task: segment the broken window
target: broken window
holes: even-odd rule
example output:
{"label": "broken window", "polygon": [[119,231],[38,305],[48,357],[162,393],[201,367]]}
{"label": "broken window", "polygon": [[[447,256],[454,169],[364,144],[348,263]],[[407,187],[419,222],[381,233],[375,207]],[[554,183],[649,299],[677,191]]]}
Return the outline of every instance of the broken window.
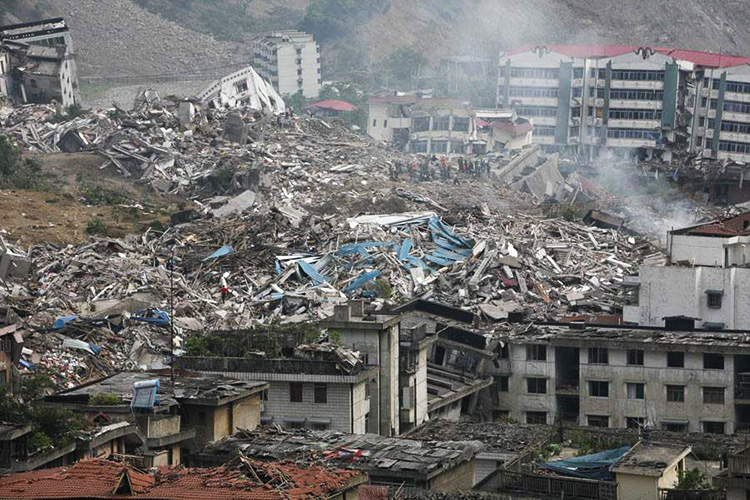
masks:
{"label": "broken window", "polygon": [[542,412],[526,411],[526,423],[536,425],[547,425],[547,412]]}
{"label": "broken window", "polygon": [[547,394],[547,379],[543,378],[527,378],[527,392],[531,394]]}
{"label": "broken window", "polygon": [[641,383],[627,383],[626,387],[627,389],[627,399],[641,400],[645,399],[645,384]]}
{"label": "broken window", "polygon": [[469,130],[470,119],[466,117],[454,117],[453,124],[453,131],[468,132]]}
{"label": "broken window", "polygon": [[507,376],[498,376],[496,377],[495,378],[495,382],[496,388],[498,392],[508,392],[509,390],[509,377]]}
{"label": "broken window", "polygon": [[438,153],[447,153],[448,145],[448,141],[432,141],[431,146],[431,153],[435,154]]}
{"label": "broken window", "polygon": [[293,382],[289,384],[290,390],[290,402],[303,402],[303,384],[298,382]]}
{"label": "broken window", "polygon": [[411,148],[410,148],[413,153],[426,153],[428,144],[427,141],[415,141],[411,143]]}
{"label": "broken window", "polygon": [[646,420],[642,417],[626,417],[626,428],[631,429],[637,429],[643,426]]}
{"label": "broken window", "polygon": [[667,395],[667,402],[677,402],[681,403],[685,401],[685,386],[681,385],[666,385]]}
{"label": "broken window", "polygon": [[595,415],[587,415],[588,426],[594,427],[607,428],[609,427],[609,416]]}
{"label": "broken window", "polygon": [[706,290],[707,298],[707,307],[714,309],[720,309],[722,306],[722,298],[723,292],[716,290]]}
{"label": "broken window", "polygon": [[701,424],[703,424],[703,432],[711,434],[725,434],[725,422],[709,422],[705,421]]}
{"label": "broken window", "polygon": [[323,383],[315,383],[314,386],[314,402],[318,404],[327,404],[327,384]]}
{"label": "broken window", "polygon": [[574,118],[580,118],[581,114],[581,108],[579,107],[575,107],[571,109],[571,117]]}
{"label": "broken window", "polygon": [[414,117],[412,120],[412,132],[422,132],[429,131],[430,127],[430,117]]}
{"label": "broken window", "polygon": [[446,131],[450,130],[450,116],[446,116],[442,117],[438,117],[433,120],[433,130],[438,131]]}
{"label": "broken window", "polygon": [[546,361],[547,357],[546,345],[526,345],[526,355],[528,361]]}
{"label": "broken window", "polygon": [[234,85],[237,93],[242,93],[247,91],[248,89],[248,85],[247,80],[244,80],[240,82],[236,82]]}
{"label": "broken window", "polygon": [[724,404],[725,400],[725,388],[721,387],[703,387],[703,404]]}
{"label": "broken window", "polygon": [[709,369],[724,370],[724,356],[720,354],[710,353],[703,353],[703,359],[704,369]]}
{"label": "broken window", "polygon": [[644,365],[644,350],[627,350],[627,365],[636,365],[640,366]]}
{"label": "broken window", "polygon": [[574,98],[578,98],[582,97],[582,92],[583,94],[582,87],[573,87],[572,90],[572,97]]}
{"label": "broken window", "polygon": [[681,368],[684,367],[684,352],[667,352],[667,367],[677,367]]}
{"label": "broken window", "polygon": [[592,397],[608,398],[609,394],[609,381],[589,381],[589,396]]}
{"label": "broken window", "polygon": [[607,348],[593,347],[588,349],[588,364],[608,364],[608,352]]}

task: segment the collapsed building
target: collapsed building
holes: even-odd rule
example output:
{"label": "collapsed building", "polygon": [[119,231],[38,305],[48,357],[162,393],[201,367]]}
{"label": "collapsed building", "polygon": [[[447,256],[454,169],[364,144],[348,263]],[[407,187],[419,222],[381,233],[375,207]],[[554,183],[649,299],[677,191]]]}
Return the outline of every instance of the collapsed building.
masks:
{"label": "collapsed building", "polygon": [[391,143],[412,153],[450,155],[481,154],[509,149],[519,149],[531,143],[532,128],[530,122],[517,116],[512,110],[474,110],[466,99],[425,97],[417,94],[373,96],[369,102],[368,135],[375,139]]}
{"label": "collapsed building", "polygon": [[54,101],[65,107],[81,103],[80,93],[74,47],[68,26],[63,18],[55,18],[37,22],[0,26],[0,94],[23,103],[49,103]]}

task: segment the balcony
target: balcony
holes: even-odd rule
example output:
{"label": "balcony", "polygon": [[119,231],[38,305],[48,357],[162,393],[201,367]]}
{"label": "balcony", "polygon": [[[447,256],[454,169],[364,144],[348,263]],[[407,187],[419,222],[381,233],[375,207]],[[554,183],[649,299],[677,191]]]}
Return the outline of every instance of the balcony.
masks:
{"label": "balcony", "polygon": [[568,380],[562,379],[556,379],[556,394],[571,394],[578,395],[580,390],[579,381],[578,379],[572,379]]}

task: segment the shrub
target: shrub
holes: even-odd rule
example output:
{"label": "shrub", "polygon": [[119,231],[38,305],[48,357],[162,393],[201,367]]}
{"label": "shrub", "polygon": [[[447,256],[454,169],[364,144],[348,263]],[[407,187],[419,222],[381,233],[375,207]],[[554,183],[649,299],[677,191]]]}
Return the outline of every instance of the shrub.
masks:
{"label": "shrub", "polygon": [[87,234],[92,235],[107,235],[107,227],[105,223],[99,219],[95,219],[90,221],[89,221],[87,225],[85,230]]}
{"label": "shrub", "polygon": [[89,405],[96,406],[111,406],[118,405],[122,403],[120,397],[114,394],[104,393],[100,394],[96,394],[89,399]]}

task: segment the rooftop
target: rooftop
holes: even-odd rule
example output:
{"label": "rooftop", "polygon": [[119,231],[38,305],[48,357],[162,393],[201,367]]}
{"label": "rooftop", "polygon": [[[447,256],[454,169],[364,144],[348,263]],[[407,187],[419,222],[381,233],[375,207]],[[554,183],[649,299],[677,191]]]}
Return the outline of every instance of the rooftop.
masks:
{"label": "rooftop", "polygon": [[356,106],[348,102],[340,100],[334,100],[326,100],[320,101],[309,105],[304,109],[316,108],[332,110],[342,112],[350,112],[356,110]]}
{"label": "rooftop", "polygon": [[[750,64],[750,57],[729,55],[701,51],[664,47],[650,47],[656,52],[673,58],[709,68],[722,68],[746,64]],[[636,51],[640,48],[634,45],[606,45],[594,44],[568,45],[551,44],[544,46],[551,51],[577,58],[610,58]],[[510,56],[533,50],[537,45],[527,44],[505,54],[506,56]]]}
{"label": "rooftop", "polygon": [[236,470],[222,467],[213,469],[161,468],[156,472],[145,473],[125,464],[99,459],[80,461],[73,466],[22,473],[0,478],[0,498],[33,498],[37,499],[68,498],[154,498],[165,500],[187,500],[211,498],[215,500],[228,499],[268,500],[320,498],[349,487],[359,476],[355,471],[335,470],[316,466],[307,468],[285,463],[264,463],[243,459]]}
{"label": "rooftop", "polygon": [[548,438],[554,431],[550,426],[540,425],[511,424],[499,423],[452,421],[436,419],[408,434],[410,439],[430,441],[439,440],[466,440],[479,441],[485,444],[488,452],[514,455]]}
{"label": "rooftop", "polygon": [[242,398],[267,388],[267,383],[259,381],[244,381],[226,378],[218,375],[198,374],[180,372],[175,375],[174,387],[168,374],[153,372],[123,372],[45,397],[46,402],[87,405],[92,397],[98,394],[119,396],[124,404],[130,404],[133,397],[133,383],[160,379],[156,405],[163,408],[176,404],[215,405]]}
{"label": "rooftop", "polygon": [[677,461],[691,453],[692,449],[688,446],[677,444],[658,443],[639,441],[631,450],[627,452],[612,470],[616,473],[621,473],[642,475],[660,477],[665,470]]}
{"label": "rooftop", "polygon": [[319,457],[338,466],[382,474],[413,474],[429,477],[445,469],[451,468],[471,459],[485,447],[480,441],[420,441],[392,438],[371,434],[358,435],[329,431],[296,430],[280,432],[270,428],[261,428],[255,431],[239,434],[209,445],[203,452],[205,456],[229,459],[237,449],[250,458],[267,460],[299,460]]}
{"label": "rooftop", "polygon": [[750,212],[724,219],[707,222],[671,231],[671,235],[685,235],[711,237],[723,237],[746,236],[750,235]]}
{"label": "rooftop", "polygon": [[651,345],[653,350],[675,350],[679,347],[684,350],[690,350],[712,352],[724,351],[728,348],[737,349],[750,349],[750,334],[746,332],[732,331],[671,331],[660,329],[638,329],[603,327],[591,327],[534,325],[530,327],[517,325],[509,328],[503,327],[495,331],[497,335],[510,337],[515,343],[545,343],[561,345],[579,345],[583,341],[608,343],[611,347],[624,346]]}

